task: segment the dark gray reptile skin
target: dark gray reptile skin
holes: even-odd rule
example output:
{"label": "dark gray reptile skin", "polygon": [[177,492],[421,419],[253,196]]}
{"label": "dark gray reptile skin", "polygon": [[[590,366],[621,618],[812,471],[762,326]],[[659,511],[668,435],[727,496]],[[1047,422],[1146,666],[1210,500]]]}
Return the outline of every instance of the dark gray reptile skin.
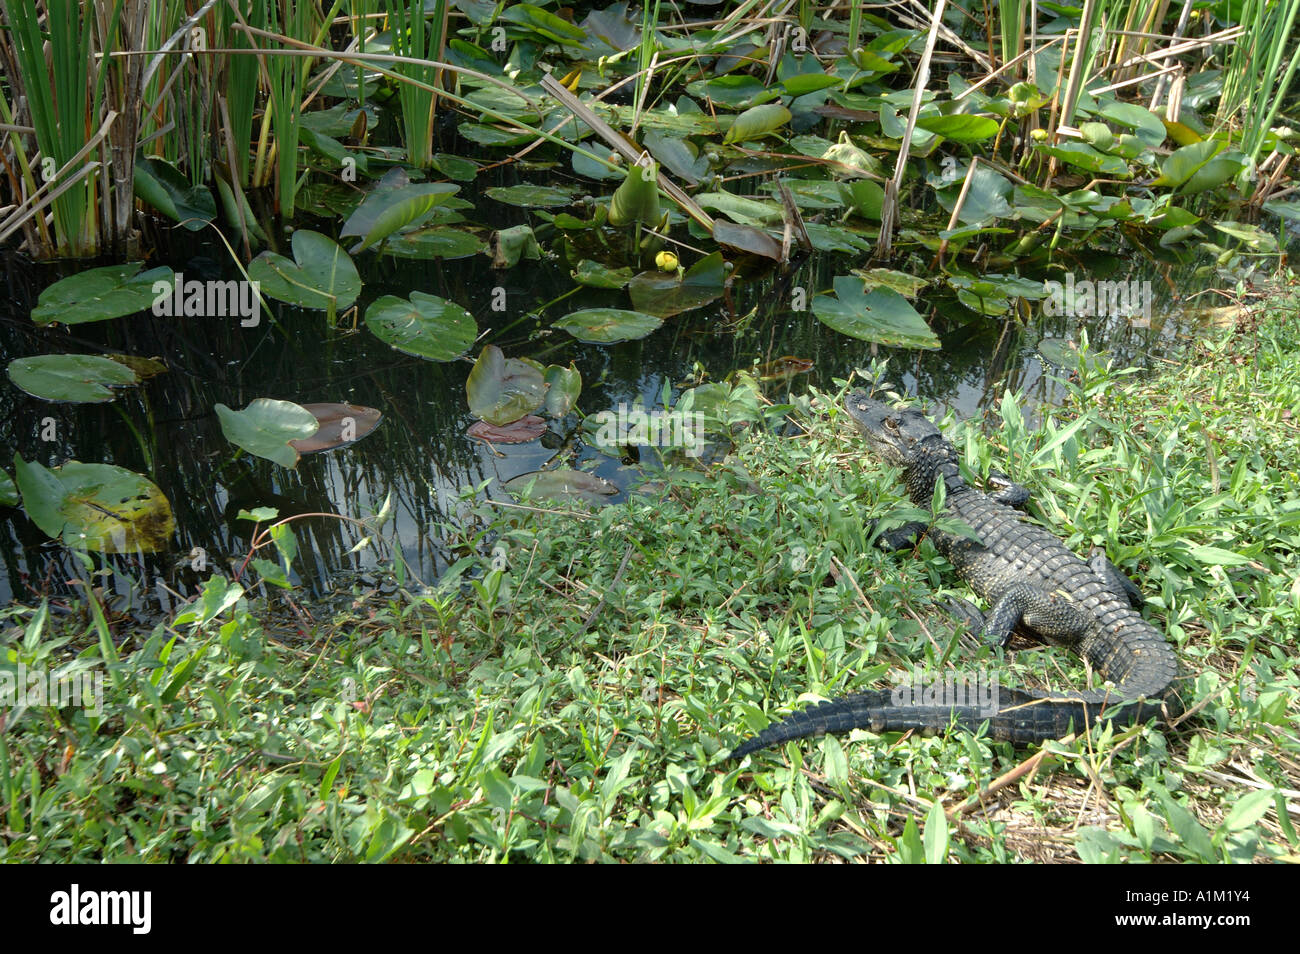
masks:
{"label": "dark gray reptile skin", "polygon": [[[902,468],[910,497],[917,506],[930,507],[937,478],[946,484],[945,516],[959,519],[974,530],[980,542],[940,530],[920,528],[976,592],[991,604],[982,636],[1003,645],[1018,623],[1051,644],[1064,646],[1082,656],[1110,689],[1046,693],[998,687],[997,706],[897,704],[899,695],[888,690],[865,692],[813,706],[765,729],[733,751],[733,759],[793,739],[860,728],[875,731],[942,731],[954,724],[973,731],[987,720],[989,737],[1024,744],[1062,737],[1099,721],[1112,720],[1118,725],[1151,718],[1172,719],[1183,710],[1173,687],[1180,674],[1176,656],[1163,635],[1134,610],[1128,590],[1105,560],[1095,569],[1065,548],[1054,535],[1026,521],[1015,509],[966,484],[959,472],[957,451],[918,410],[889,408],[856,390],[845,405],[875,456]],[[1023,503],[1021,496],[1002,490],[998,497]]]}

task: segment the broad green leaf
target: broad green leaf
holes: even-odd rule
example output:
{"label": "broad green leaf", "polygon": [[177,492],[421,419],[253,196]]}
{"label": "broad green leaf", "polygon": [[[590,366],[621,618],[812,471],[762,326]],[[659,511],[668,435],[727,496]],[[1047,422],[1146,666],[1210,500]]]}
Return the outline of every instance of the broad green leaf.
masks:
{"label": "broad green leaf", "polygon": [[143,263],[129,263],[85,270],[55,283],[42,291],[31,317],[35,324],[44,325],[57,322],[69,325],[110,319],[135,313],[149,307],[163,294],[172,295],[174,275],[171,269],[162,267],[139,273]]}
{"label": "broad green leaf", "polygon": [[594,308],[573,312],[556,321],[553,326],[566,331],[579,340],[584,342],[609,344],[642,338],[658,329],[663,323],[661,318],[635,311],[607,308]]}
{"label": "broad green leaf", "polygon": [[241,411],[235,411],[219,402],[215,406],[223,434],[228,440],[252,454],[269,460],[288,468],[296,467],[300,453],[288,442],[310,438],[319,429],[319,423],[312,413],[294,402],[261,398],[257,398]]}
{"label": "broad green leaf", "polygon": [[216,218],[216,205],[211,192],[206,186],[197,186],[167,161],[157,157],[138,157],[134,164],[134,193],[164,215],[192,231],[199,231]]}
{"label": "broad green leaf", "polygon": [[993,138],[998,133],[999,123],[990,117],[964,114],[926,116],[918,118],[916,126],[958,143],[971,143]]}
{"label": "broad green leaf", "polygon": [[307,308],[325,310],[333,313],[354,303],[361,290],[361,281],[354,264],[346,252],[331,239],[317,232],[299,229],[293,233],[291,244],[294,260],[266,250],[254,259],[247,268],[250,278],[259,282],[263,293],[277,300]]}
{"label": "broad green leaf", "polygon": [[654,227],[658,225],[661,217],[657,180],[657,165],[652,163],[648,168],[637,164],[629,166],[625,180],[615,191],[610,200],[608,224],[618,227],[638,222]]}
{"label": "broad green leaf", "polygon": [[465,353],[477,337],[478,331],[474,318],[460,306],[441,298],[418,291],[412,291],[408,300],[386,294],[367,307],[364,320],[371,332],[391,346],[403,352],[436,361],[450,361]]}
{"label": "broad green leaf", "polygon": [[723,139],[724,144],[754,140],[775,132],[789,121],[792,115],[785,106],[774,103],[750,107],[736,117]]}
{"label": "broad green leaf", "polygon": [[552,417],[561,418],[567,415],[574,407],[581,393],[582,385],[581,374],[571,362],[568,368],[555,365],[548,366],[544,373],[544,379],[548,387],[545,400],[545,409]]}
{"label": "broad green leaf", "polygon": [[119,362],[103,357],[87,355],[58,354],[19,358],[8,364],[8,375],[13,383],[28,394],[47,401],[85,403],[101,403],[113,400],[117,395],[110,388],[136,384],[139,380],[134,371]]}
{"label": "broad green leaf", "polygon": [[347,220],[340,231],[340,237],[362,236],[362,240],[350,250],[354,254],[387,238],[397,231],[422,219],[435,208],[451,199],[460,187],[450,183],[412,183],[399,187],[393,185],[399,180],[386,177],[367,196]]}
{"label": "broad green leaf", "polygon": [[834,279],[835,298],[820,294],[813,299],[813,312],[821,321],[837,331],[857,339],[902,347],[930,349],[938,348],[940,343],[923,319],[903,296],[889,288],[880,287],[866,293],[862,279],[849,276],[839,276]]}
{"label": "broad green leaf", "polygon": [[631,268],[626,266],[615,268],[587,259],[579,262],[572,274],[575,281],[584,286],[608,289],[619,289],[625,286],[633,276]]}

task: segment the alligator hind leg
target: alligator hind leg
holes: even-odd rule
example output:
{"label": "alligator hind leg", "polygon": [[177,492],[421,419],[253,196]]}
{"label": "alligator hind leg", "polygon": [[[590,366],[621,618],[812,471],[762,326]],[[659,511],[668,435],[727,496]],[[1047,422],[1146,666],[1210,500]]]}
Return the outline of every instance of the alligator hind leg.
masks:
{"label": "alligator hind leg", "polygon": [[1090,554],[1089,566],[1093,572],[1113,594],[1122,599],[1126,599],[1134,609],[1140,609],[1145,605],[1145,601],[1138,587],[1109,560],[1101,549],[1094,547]]}
{"label": "alligator hind leg", "polygon": [[928,530],[925,524],[918,521],[912,521],[892,530],[882,532],[875,540],[875,546],[888,552],[893,552],[912,549],[919,544],[920,540]]}
{"label": "alligator hind leg", "polygon": [[1000,595],[987,615],[981,637],[988,642],[1005,647],[1017,624],[1022,623],[1046,641],[1058,645],[1071,646],[1086,633],[1089,617],[1067,598],[1029,583],[1010,584]]}
{"label": "alligator hind leg", "polygon": [[985,487],[990,488],[988,495],[993,501],[1016,508],[1023,508],[1030,498],[1030,491],[1025,487],[1016,483],[1007,475],[998,471],[990,471]]}

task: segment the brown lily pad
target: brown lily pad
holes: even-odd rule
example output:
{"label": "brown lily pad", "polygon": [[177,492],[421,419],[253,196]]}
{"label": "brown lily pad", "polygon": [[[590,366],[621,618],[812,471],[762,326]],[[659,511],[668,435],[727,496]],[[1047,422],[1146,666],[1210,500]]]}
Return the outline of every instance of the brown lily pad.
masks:
{"label": "brown lily pad", "polygon": [[469,437],[480,439],[488,443],[513,444],[526,443],[539,437],[548,430],[545,422],[542,418],[529,414],[508,425],[498,426],[490,424],[485,421],[477,421],[466,430]]}
{"label": "brown lily pad", "polygon": [[310,437],[288,441],[289,445],[302,454],[328,450],[354,443],[370,434],[383,418],[379,410],[364,406],[333,402],[322,402],[301,405],[319,421],[319,429]]}

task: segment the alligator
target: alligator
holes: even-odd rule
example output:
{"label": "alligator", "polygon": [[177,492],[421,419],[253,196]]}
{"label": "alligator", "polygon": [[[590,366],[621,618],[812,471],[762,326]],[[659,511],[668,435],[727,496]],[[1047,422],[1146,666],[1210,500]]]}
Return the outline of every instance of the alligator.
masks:
{"label": "alligator", "polygon": [[[795,713],[740,744],[730,755],[735,759],[788,740],[852,730],[941,732],[953,725],[973,732],[986,722],[990,738],[1022,745],[1057,738],[1107,720],[1118,726],[1154,718],[1170,721],[1183,711],[1174,685],[1181,675],[1177,657],[1163,635],[1138,613],[1143,598],[1135,585],[1100,553],[1085,563],[1050,532],[1027,521],[1018,510],[1029,500],[1029,491],[999,474],[991,475],[989,494],[969,485],[961,475],[957,451],[933,423],[915,408],[891,408],[858,389],[848,396],[845,407],[874,456],[901,469],[909,497],[918,507],[931,508],[938,480],[944,483],[942,517],[967,525],[973,536],[915,522],[879,536],[877,544],[891,551],[914,547],[923,534],[991,608],[986,615],[969,605],[963,612],[989,643],[1005,647],[1017,631],[1079,654],[1110,687],[1096,690],[1047,693],[994,686],[993,705],[970,694],[902,689],[869,691],[825,702]],[[967,688],[948,680],[948,690]]]}

